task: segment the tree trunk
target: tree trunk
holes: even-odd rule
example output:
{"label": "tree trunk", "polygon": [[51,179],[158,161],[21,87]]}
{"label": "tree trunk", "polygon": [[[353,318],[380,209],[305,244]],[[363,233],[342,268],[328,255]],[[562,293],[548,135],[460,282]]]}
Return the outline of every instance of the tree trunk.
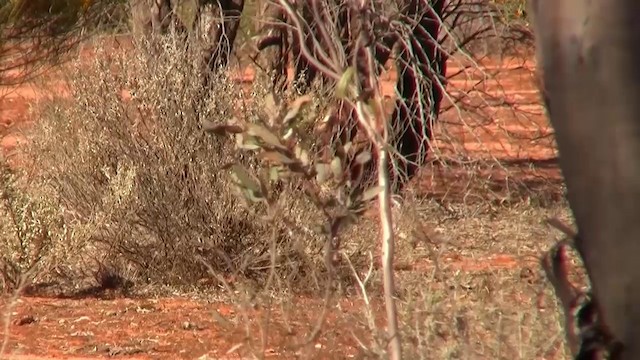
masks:
{"label": "tree trunk", "polygon": [[172,0],[129,0],[131,14],[132,30],[135,35],[149,35],[152,33],[161,34],[165,34],[169,29],[172,24],[179,30],[186,30],[186,27],[182,23],[176,14]]}
{"label": "tree trunk", "polygon": [[567,194],[579,231],[575,244],[583,260],[592,284],[595,305],[598,313],[595,324],[580,324],[589,327],[595,325],[589,332],[598,336],[610,335],[622,345],[621,352],[613,355],[610,359],[640,359],[640,268],[637,263],[640,252],[640,73],[640,23],[637,18],[640,13],[640,2],[633,0],[531,0],[531,11],[537,43],[538,65],[543,72],[545,100],[558,145],[560,156],[560,164],[567,187]]}
{"label": "tree trunk", "polygon": [[287,70],[289,59],[290,45],[288,39],[287,32],[284,27],[285,21],[285,14],[281,7],[272,2],[267,1],[260,13],[261,17],[267,24],[260,29],[263,38],[258,42],[257,47],[261,54],[267,61],[266,69],[270,72],[272,83],[272,90],[277,93],[281,93],[286,89],[287,83]]}
{"label": "tree trunk", "polygon": [[165,34],[169,27],[172,22],[174,15],[172,8],[171,0],[153,0],[151,6],[151,22],[153,32]]}
{"label": "tree trunk", "polygon": [[[396,177],[397,190],[402,188],[405,182],[415,176],[419,168],[425,161],[430,147],[429,143],[432,137],[432,128],[437,119],[444,92],[444,80],[447,57],[437,41],[440,35],[442,14],[447,0],[410,0],[406,5],[402,13],[417,23],[409,40],[403,42],[400,48],[396,65],[398,72],[398,78],[396,89],[399,95],[391,120],[394,133],[395,146],[401,158],[397,159],[400,169],[395,169],[393,173]],[[405,179],[397,179],[400,175]]]}

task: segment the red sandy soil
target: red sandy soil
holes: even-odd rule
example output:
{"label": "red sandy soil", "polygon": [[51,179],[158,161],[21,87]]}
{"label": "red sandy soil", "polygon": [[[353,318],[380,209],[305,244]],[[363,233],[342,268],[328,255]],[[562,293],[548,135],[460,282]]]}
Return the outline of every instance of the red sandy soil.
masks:
{"label": "red sandy soil", "polygon": [[[240,316],[228,305],[173,297],[167,298],[142,300],[136,299],[79,299],[22,298],[12,310],[13,314],[9,338],[9,353],[17,354],[16,359],[74,359],[116,356],[131,359],[240,359],[239,353],[246,353],[248,347],[243,324],[235,326],[228,320]],[[284,349],[278,347],[279,343],[298,344],[309,336],[307,324],[313,324],[321,310],[321,301],[300,299],[300,305],[306,302],[305,311],[294,313],[295,319],[288,328],[283,325],[281,314],[274,313],[269,327],[265,353],[267,358],[290,358],[303,354],[335,358],[358,353],[355,341],[338,330],[325,333],[316,340],[299,348]],[[260,340],[259,309],[249,310],[251,332],[255,349],[261,349]],[[359,304],[344,299],[340,304],[343,311],[352,312],[357,311]],[[345,330],[346,320],[328,317],[329,323]]]}
{"label": "red sandy soil", "polygon": [[[229,329],[212,314],[215,309],[224,319],[238,316],[229,305],[192,300],[177,297],[160,299],[66,299],[23,297],[14,306],[8,301],[0,305],[0,314],[10,314],[6,348],[0,358],[23,359],[90,359],[113,356],[130,359],[239,359],[238,351],[245,353],[248,347],[242,325]],[[448,85],[451,92],[456,95],[470,89],[520,104],[518,113],[502,105],[496,100],[484,104],[479,100],[488,98],[473,95],[463,101],[469,105],[481,106],[484,115],[496,121],[473,134],[466,130],[455,109],[447,110],[440,120],[449,122],[450,136],[457,136],[462,147],[471,154],[514,160],[525,159],[543,160],[555,157],[550,136],[551,132],[540,105],[531,72],[533,65],[531,61],[509,59],[505,60],[489,60],[482,63],[481,70],[467,71],[451,80]],[[344,317],[330,319],[327,328],[332,329],[301,349],[284,350],[274,344],[302,342],[321,309],[322,300],[300,300],[307,312],[292,315],[292,329],[286,329],[282,321],[276,321],[269,330],[267,358],[291,358],[305,354],[314,358],[342,358],[357,355],[357,343],[346,333],[349,328]],[[13,89],[0,89],[0,134],[2,151],[8,154],[14,153],[22,138],[15,130],[30,122],[29,108],[31,103],[42,95],[34,86],[24,85]],[[511,256],[498,254],[489,259],[469,259],[457,258],[445,259],[448,265],[469,272],[503,268],[516,268],[529,266]],[[362,308],[350,300],[341,300],[341,310],[350,314]],[[393,95],[393,74],[388,74],[383,83],[383,93]],[[558,177],[558,169],[554,166],[532,175]],[[259,341],[260,330],[256,319],[251,324],[254,341]],[[437,187],[438,181],[425,177],[418,186]],[[460,64],[451,62],[448,69],[451,74],[461,70]],[[251,81],[253,73],[249,70],[243,75],[244,81]],[[493,76],[478,88],[476,82],[486,76]],[[550,139],[545,141],[531,141],[533,136]],[[446,143],[442,142],[442,152],[446,153]],[[274,314],[275,319],[282,319],[282,314]],[[413,268],[404,270],[421,271],[426,269]],[[299,323],[308,324],[300,330]]]}
{"label": "red sandy soil", "polygon": [[[91,359],[113,357],[131,359],[248,359],[251,347],[266,358],[279,359],[305,358],[312,359],[344,359],[358,357],[359,349],[356,339],[368,339],[366,327],[353,326],[353,322],[362,318],[364,306],[361,299],[342,298],[332,306],[320,336],[308,342],[312,328],[322,311],[322,300],[296,297],[294,309],[287,310],[286,320],[279,309],[269,313],[270,320],[265,345],[260,345],[266,311],[257,305],[247,311],[248,323],[243,321],[243,314],[228,304],[179,297],[136,299],[113,296],[109,298],[87,298],[73,299],[26,297],[0,305],[0,314],[10,314],[7,342],[4,359]],[[497,267],[519,267],[512,259],[497,255],[493,261],[486,259],[473,262],[466,260],[449,263],[464,271],[487,270],[487,264]],[[379,300],[373,299],[370,306],[378,317],[376,321],[378,326],[382,326],[383,307]],[[513,301],[520,302],[525,300],[516,296]]]}
{"label": "red sandy soil", "polygon": [[[261,351],[261,317],[266,312],[257,305],[248,310],[248,337],[241,313],[229,304],[180,297],[150,298],[126,298],[113,294],[95,298],[59,298],[23,297],[14,302],[8,300],[0,306],[0,314],[10,314],[9,318],[0,318],[0,324],[7,320],[9,324],[5,355],[7,359],[91,359],[113,357],[132,359],[247,359],[249,346],[273,359],[311,358],[316,359],[334,359],[355,358],[360,352],[352,332],[360,339],[367,339],[367,331],[362,327],[354,327],[352,322],[362,317],[363,304],[361,299],[341,298],[331,309],[320,336],[309,343],[304,343],[322,311],[322,299],[296,297],[295,306],[286,313],[286,321],[277,305],[270,315],[267,342]],[[468,272],[504,268],[532,269],[534,264],[525,264],[503,254],[484,259],[445,258],[443,266]],[[373,299],[372,308],[378,316],[378,327],[382,324],[383,307],[378,299]],[[514,298],[518,303],[524,299]],[[415,268],[410,271],[425,271]],[[248,338],[254,342],[248,345]]]}

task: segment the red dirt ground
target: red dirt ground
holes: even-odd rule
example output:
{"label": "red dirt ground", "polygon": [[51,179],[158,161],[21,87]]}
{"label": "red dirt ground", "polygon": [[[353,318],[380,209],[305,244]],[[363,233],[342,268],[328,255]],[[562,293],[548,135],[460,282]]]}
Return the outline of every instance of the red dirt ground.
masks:
{"label": "red dirt ground", "polygon": [[[236,326],[221,319],[237,317],[233,309],[228,305],[172,297],[156,299],[79,299],[22,298],[12,311],[8,351],[16,359],[83,359],[114,356],[135,359],[239,359],[238,351],[246,352],[247,343],[243,326]],[[272,314],[275,321],[269,324],[268,341],[265,347],[267,358],[291,358],[302,354],[336,358],[357,353],[357,347],[350,336],[340,336],[339,332],[327,332],[315,341],[299,349],[276,349],[278,344],[297,343],[309,336],[296,324],[312,324],[321,310],[321,301],[300,299],[300,303],[308,303],[304,307],[307,311],[294,314],[295,321],[291,323],[289,329],[279,325],[282,321],[280,314]],[[256,315],[260,310],[251,310],[251,335],[259,339],[260,329]],[[358,309],[354,301],[344,300],[340,304],[343,310]],[[345,321],[330,317],[329,321],[336,329],[345,328]],[[277,344],[272,349],[269,344]],[[260,343],[253,345],[260,348]]]}
{"label": "red dirt ground", "polygon": [[[0,358],[23,359],[91,359],[114,356],[130,359],[229,359],[242,358],[236,353],[246,350],[247,345],[242,326],[233,329],[218,319],[236,317],[230,305],[175,297],[158,299],[72,299],[21,297],[14,307],[10,301],[0,304],[0,314],[10,313],[8,331],[0,331],[7,334],[5,352],[0,354]],[[486,115],[496,121],[473,135],[464,130],[455,109],[445,112],[441,120],[452,122],[451,133],[460,137],[462,146],[471,154],[480,154],[515,160],[528,158],[542,160],[556,157],[550,142],[530,140],[535,136],[543,138],[551,133],[541,108],[531,74],[533,62],[512,59],[503,61],[487,61],[482,64],[484,72],[500,71],[496,77],[486,81],[478,91],[518,103],[526,118],[501,105],[497,101],[482,105]],[[7,154],[13,154],[22,139],[14,130],[29,123],[29,104],[40,96],[37,88],[25,85],[11,89],[0,90],[0,126],[1,148]],[[343,358],[357,354],[357,345],[351,336],[340,333],[340,329],[349,328],[344,319],[333,318],[329,327],[336,330],[326,333],[303,349],[293,349],[280,354],[274,350],[267,352],[269,358],[294,358],[303,351],[315,358]],[[302,340],[306,335],[295,324],[313,322],[321,310],[321,300],[299,300],[308,303],[305,313],[295,314],[291,330],[275,324],[269,331],[267,349],[273,344]],[[448,265],[467,272],[484,271],[488,269],[525,267],[523,262],[508,255],[498,254],[489,259],[447,259]],[[479,70],[458,76],[450,81],[449,88],[454,95],[475,87],[475,83],[484,76]],[[341,300],[342,312],[358,311],[358,305],[349,300]],[[383,87],[386,94],[393,94],[393,76],[388,76]],[[429,188],[439,186],[434,180],[424,178],[419,186]],[[557,168],[551,167],[544,176],[558,176]],[[461,69],[456,63],[450,63],[448,71],[453,73]],[[252,321],[253,334],[260,334],[256,321]],[[464,101],[472,105],[478,98],[473,96]],[[245,81],[251,81],[250,72],[245,75]],[[524,139],[516,141],[514,134],[519,135]]]}

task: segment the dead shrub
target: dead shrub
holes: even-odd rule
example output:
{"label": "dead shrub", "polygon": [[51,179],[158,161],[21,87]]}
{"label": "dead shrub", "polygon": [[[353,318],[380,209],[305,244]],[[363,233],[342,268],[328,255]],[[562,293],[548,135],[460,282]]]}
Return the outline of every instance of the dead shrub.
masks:
{"label": "dead shrub", "polygon": [[270,267],[270,241],[275,227],[277,231],[278,269],[299,277],[316,261],[307,259],[307,254],[317,253],[322,246],[313,231],[300,234],[287,224],[313,222],[315,214],[308,202],[290,189],[287,205],[280,217],[288,222],[264,222],[240,204],[223,165],[238,160],[251,168],[254,161],[250,156],[238,154],[231,139],[208,136],[201,128],[204,121],[226,121],[238,112],[259,104],[244,101],[241,85],[222,73],[216,75],[216,82],[205,89],[202,84],[201,56],[197,45],[168,34],[160,38],[140,40],[128,51],[107,53],[98,49],[96,59],[77,62],[69,68],[67,81],[70,97],[56,96],[42,103],[27,152],[38,165],[40,182],[54,188],[66,222],[72,228],[75,240],[84,243],[77,259],[67,259],[73,264],[107,263],[141,279],[168,284],[192,284],[209,273],[208,263],[216,271],[228,274],[233,272],[251,277],[266,274]]}

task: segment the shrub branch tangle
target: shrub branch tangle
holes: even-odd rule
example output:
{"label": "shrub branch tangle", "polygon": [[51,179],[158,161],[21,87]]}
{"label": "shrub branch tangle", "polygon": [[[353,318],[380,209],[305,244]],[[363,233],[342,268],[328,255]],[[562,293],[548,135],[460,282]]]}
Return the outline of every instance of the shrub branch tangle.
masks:
{"label": "shrub branch tangle", "polygon": [[[387,329],[390,355],[394,359],[401,359],[401,345],[395,301],[395,292],[393,268],[394,247],[393,228],[390,206],[390,192],[388,166],[389,133],[379,88],[375,55],[374,28],[374,10],[366,2],[354,3],[347,11],[360,16],[353,16],[351,24],[354,38],[352,52],[349,59],[342,46],[325,47],[323,51],[316,46],[317,40],[313,38],[314,48],[309,50],[305,41],[307,24],[302,21],[300,13],[289,3],[283,0],[279,3],[294,24],[294,36],[298,37],[301,52],[312,67],[325,77],[337,81],[336,98],[351,108],[359,125],[366,130],[367,140],[374,145],[378,166],[378,186],[361,193],[359,183],[354,187],[351,179],[342,172],[343,164],[349,157],[346,147],[338,146],[330,163],[317,162],[313,164],[309,162],[307,150],[294,143],[294,149],[290,149],[282,143],[281,137],[291,133],[290,122],[295,119],[300,105],[291,109],[284,117],[278,118],[276,111],[266,123],[272,128],[283,125],[286,129],[270,129],[261,125],[249,124],[241,127],[233,124],[212,125],[210,131],[235,134],[238,140],[247,150],[258,150],[263,160],[308,178],[316,176],[318,183],[323,183],[329,168],[339,187],[338,194],[344,194],[344,189],[352,188],[347,198],[336,196],[330,199],[356,215],[362,203],[377,196],[379,200],[382,240],[385,302],[387,311]],[[241,167],[236,166],[233,173],[247,198],[272,205],[274,201],[267,196],[268,188],[265,181],[256,181]],[[370,163],[371,154],[356,149],[355,163],[361,167]],[[333,32],[329,22],[319,20],[316,24],[319,33],[325,35]],[[329,218],[330,229],[328,242],[333,242],[340,224]],[[326,257],[331,259],[332,245],[327,247]],[[323,209],[330,203],[315,200]],[[272,168],[273,173],[278,177],[278,167]],[[313,198],[317,198],[318,190],[310,193]],[[351,149],[352,142],[346,142],[347,149]],[[330,270],[333,266],[328,261],[327,265]]]}
{"label": "shrub branch tangle", "polygon": [[[233,143],[209,137],[201,131],[201,122],[230,118],[241,103],[241,90],[233,81],[220,77],[214,87],[205,89],[201,86],[200,54],[174,36],[160,39],[142,40],[131,50],[111,56],[101,50],[92,64],[77,64],[70,79],[71,101],[60,97],[43,104],[42,117],[36,122],[28,153],[40,166],[40,181],[55,189],[67,222],[74,229],[74,235],[83,238],[85,258],[77,260],[76,264],[89,264],[93,261],[106,262],[136,278],[161,283],[193,285],[196,280],[209,275],[209,269],[196,259],[201,258],[222,274],[238,273],[249,278],[260,278],[269,267],[271,245],[263,239],[270,234],[274,224],[255,222],[255,216],[238,205],[235,195],[229,192],[227,177],[221,171],[224,164],[234,160]],[[292,237],[281,227],[277,227],[285,271],[308,267],[301,252],[291,246]],[[305,223],[315,217],[303,200],[292,198],[283,216]],[[298,248],[315,247],[315,237],[303,234],[298,240]],[[293,276],[304,276],[306,271],[302,270]],[[241,162],[250,166],[250,158]],[[163,52],[151,51],[162,46]]]}
{"label": "shrub branch tangle", "polygon": [[[257,39],[257,49],[261,51],[276,47],[276,57],[266,52],[276,92],[287,87],[286,78],[287,56],[291,56],[294,66],[295,88],[303,92],[308,91],[313,81],[318,77],[325,86],[336,86],[336,64],[342,67],[354,64],[358,55],[356,43],[362,31],[359,19],[370,16],[372,27],[367,39],[373,46],[375,65],[373,72],[377,77],[390,60],[394,65],[398,75],[395,90],[395,102],[389,118],[392,130],[390,141],[393,146],[391,153],[393,190],[401,190],[405,183],[414,177],[431,152],[434,129],[445,95],[447,59],[452,56],[471,48],[492,37],[496,37],[495,28],[500,16],[497,8],[487,1],[454,0],[450,1],[414,0],[373,1],[363,10],[355,10],[350,1],[330,1],[317,0],[293,2],[267,1],[263,13],[263,35]],[[353,108],[338,103],[328,125],[334,141],[345,143],[357,140],[359,128]],[[375,172],[376,163],[370,163],[365,172],[367,178]],[[509,30],[500,38],[513,36]],[[295,14],[285,10],[285,6],[295,10]],[[359,177],[361,170],[351,168]],[[366,71],[360,66],[359,72]],[[372,11],[368,15],[362,11]]]}
{"label": "shrub branch tangle", "polygon": [[[303,146],[313,135],[297,127],[309,114],[303,105],[308,104],[311,97],[303,97],[288,105],[277,101],[257,82],[249,101],[237,83],[220,75],[211,88],[202,88],[200,80],[200,53],[176,36],[142,39],[131,49],[113,54],[100,50],[92,63],[76,63],[69,79],[71,99],[55,97],[45,102],[26,152],[39,165],[36,177],[40,185],[55,189],[55,197],[68,228],[76,250],[60,266],[76,271],[108,267],[137,282],[195,285],[201,278],[213,275],[224,284],[229,275],[242,279],[231,287],[237,290],[244,279],[255,280],[264,291],[252,287],[253,296],[269,296],[275,287],[285,282],[287,290],[323,290],[326,296],[324,311],[306,343],[315,340],[320,333],[340,278],[339,255],[345,255],[357,261],[363,250],[354,244],[337,252],[341,231],[365,210],[364,203],[375,197],[380,190],[352,191],[341,165],[348,157],[364,165],[372,158],[371,154],[348,145],[338,148],[332,161],[319,161]],[[218,131],[221,127],[233,134],[235,142],[227,137],[212,137],[201,130]],[[231,184],[236,184],[252,206],[242,208]],[[354,87],[348,86],[346,92],[352,100]],[[229,182],[226,170],[231,170],[233,183]],[[70,272],[74,280],[82,276]]]}
{"label": "shrub branch tangle", "polygon": [[[279,32],[273,30],[258,42],[258,49],[263,50],[271,46],[288,47],[288,33],[293,30],[299,32],[291,34],[291,52],[294,57],[296,78],[302,80],[297,87],[304,91],[317,76],[323,77],[325,83],[336,83],[340,69],[354,63],[367,83],[369,70],[378,75],[394,52],[399,75],[396,88],[398,95],[391,120],[393,126],[392,143],[395,149],[393,173],[401,186],[405,181],[413,176],[426,158],[432,125],[438,113],[443,93],[446,56],[438,42],[445,1],[414,1],[374,2],[369,6],[357,9],[345,1],[309,1],[293,3],[288,2],[268,3],[266,12],[275,25]],[[359,49],[356,44],[363,31],[362,17],[370,18],[371,24],[365,40],[373,46],[375,65],[371,71],[356,61]],[[341,143],[355,141],[359,126],[355,118],[354,109],[346,108],[346,117],[337,116],[334,122],[347,130],[338,130]],[[272,63],[274,74],[274,88],[282,87],[286,63]],[[370,163],[365,173],[375,172],[375,163]],[[371,88],[370,84],[363,83],[363,89]]]}
{"label": "shrub branch tangle", "polygon": [[[486,0],[395,0],[391,1],[374,1],[366,8],[371,10],[372,30],[368,40],[373,44],[377,75],[391,59],[397,71],[396,98],[390,118],[392,126],[391,143],[394,149],[391,156],[394,190],[401,190],[404,184],[415,175],[432,150],[434,127],[445,96],[447,58],[460,51],[471,48],[477,43],[495,35],[496,25],[503,17],[496,5]],[[286,70],[292,60],[294,69],[295,88],[306,93],[315,79],[319,79],[324,86],[335,86],[338,79],[336,64],[342,67],[353,63],[356,56],[355,43],[361,31],[358,23],[359,17],[368,15],[354,9],[351,1],[338,0],[280,1],[251,1],[252,7],[262,4],[257,21],[262,25],[255,43],[259,53],[255,58],[265,57],[267,68],[272,77],[274,91],[279,94],[287,87]],[[219,16],[209,25],[209,46],[204,61],[213,69],[226,66],[240,26],[240,16],[247,7],[244,0],[215,1]],[[355,119],[354,108],[337,103],[328,128],[334,140],[343,144],[357,140],[360,127]],[[189,27],[175,15],[171,0],[131,0],[147,4],[146,29],[164,32],[172,22],[185,29]],[[201,19],[208,1],[196,1],[197,7],[195,19]],[[364,171],[366,180],[371,180],[377,165],[371,162]],[[360,176],[360,169],[350,169],[357,173],[356,177]]]}

